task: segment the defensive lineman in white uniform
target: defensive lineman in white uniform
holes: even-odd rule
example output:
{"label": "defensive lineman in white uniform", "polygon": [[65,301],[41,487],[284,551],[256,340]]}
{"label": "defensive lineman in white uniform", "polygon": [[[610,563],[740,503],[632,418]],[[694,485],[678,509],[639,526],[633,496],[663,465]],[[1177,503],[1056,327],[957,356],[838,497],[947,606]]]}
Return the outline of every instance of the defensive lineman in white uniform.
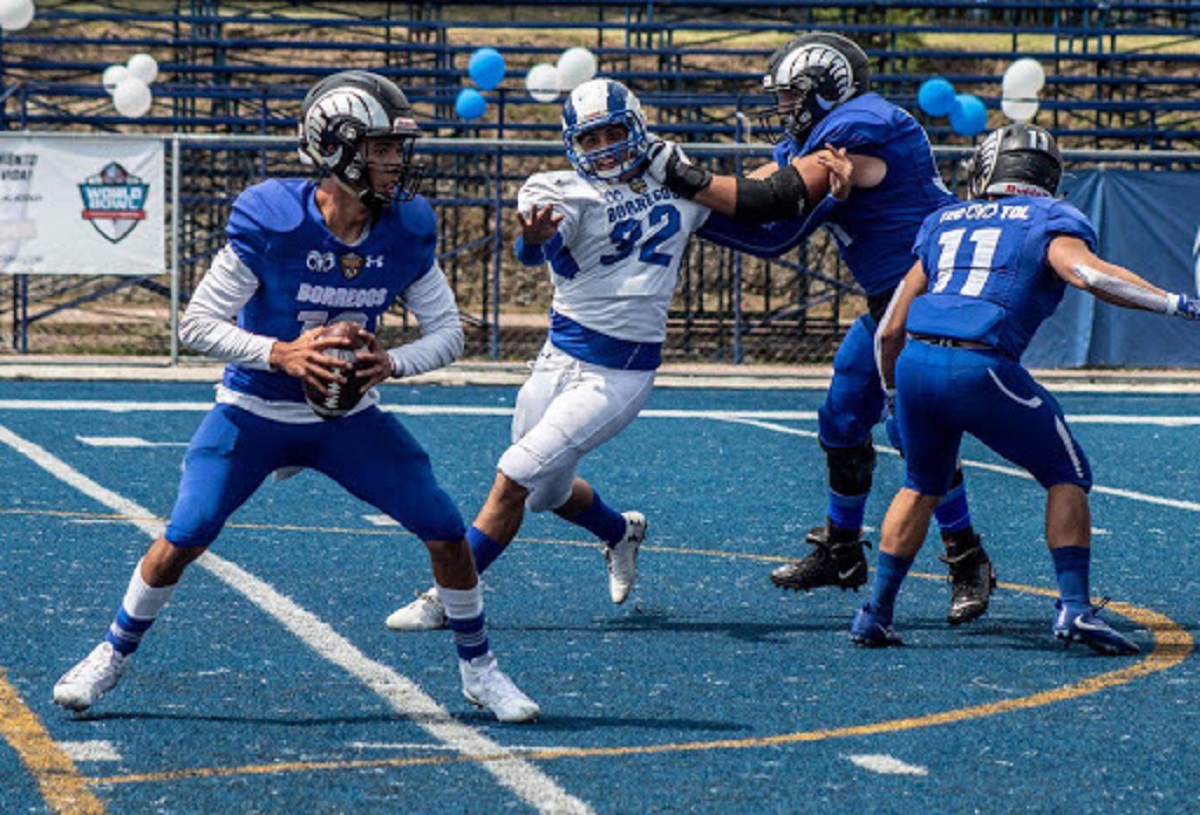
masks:
{"label": "defensive lineman in white uniform", "polygon": [[[639,101],[624,85],[610,80],[592,80],[574,89],[563,108],[563,137],[574,171],[539,172],[519,190],[517,258],[527,266],[549,264],[554,291],[549,337],[518,396],[512,426],[512,444],[500,459],[490,494],[467,535],[481,575],[518,533],[526,505],[534,513],[549,510],[593,533],[605,543],[611,601],[620,605],[627,599],[637,575],[637,554],[648,524],[640,511],[616,512],[577,471],[581,458],[631,423],[650,397],[665,338],[668,308],[688,240],[707,220],[709,208],[680,198],[644,174],[650,140]],[[387,626],[397,630],[429,630],[445,625],[444,606],[434,588],[389,616]]]}

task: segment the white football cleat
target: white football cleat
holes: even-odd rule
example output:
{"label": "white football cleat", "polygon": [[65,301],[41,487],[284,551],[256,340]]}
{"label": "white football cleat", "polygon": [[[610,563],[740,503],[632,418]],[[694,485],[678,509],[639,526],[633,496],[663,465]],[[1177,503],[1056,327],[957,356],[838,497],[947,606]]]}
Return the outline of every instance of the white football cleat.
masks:
{"label": "white football cleat", "polygon": [[608,566],[610,595],[613,603],[622,604],[629,596],[637,576],[637,557],[640,546],[645,537],[648,524],[642,512],[630,511],[622,513],[627,525],[625,536],[613,546],[605,546],[604,553]]}
{"label": "white football cleat", "polygon": [[114,688],[127,669],[130,657],[115,650],[110,642],[105,639],[88,656],[78,663],[59,679],[53,690],[53,702],[76,712],[86,711],[102,696]]}
{"label": "white football cleat", "polygon": [[401,631],[419,631],[436,630],[446,627],[447,619],[444,606],[435,587],[423,593],[418,593],[415,600],[397,610],[387,617],[385,624],[389,629]]}
{"label": "white football cleat", "polygon": [[490,652],[469,661],[459,659],[463,693],[469,702],[479,707],[491,710],[499,721],[509,723],[518,723],[534,721],[540,716],[540,707],[514,685],[511,679],[500,670],[494,656]]}

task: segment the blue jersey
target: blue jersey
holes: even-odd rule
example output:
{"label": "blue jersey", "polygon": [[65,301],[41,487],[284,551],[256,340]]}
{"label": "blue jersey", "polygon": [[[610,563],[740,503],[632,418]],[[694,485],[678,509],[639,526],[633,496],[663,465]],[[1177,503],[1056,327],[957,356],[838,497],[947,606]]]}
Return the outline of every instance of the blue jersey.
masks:
{"label": "blue jersey", "polygon": [[929,292],[913,301],[907,321],[908,332],[984,343],[1018,360],[1041,323],[1055,311],[1067,285],[1046,263],[1047,248],[1055,236],[1063,235],[1078,237],[1094,252],[1097,240],[1093,227],[1083,214],[1066,202],[1049,198],[1014,196],[992,201],[959,202],[928,217],[917,236],[914,249],[929,278]]}
{"label": "blue jersey", "polygon": [[875,157],[885,162],[888,169],[884,180],[874,188],[855,188],[847,204],[835,208],[825,224],[838,243],[840,255],[854,278],[869,295],[884,294],[897,285],[912,265],[912,240],[925,218],[931,213],[958,200],[943,186],[926,133],[910,114],[873,93],[867,93],[838,106],[816,125],[802,146],[789,137],[776,146],[774,157],[781,167],[796,158],[823,150],[827,144],[846,149],[848,153]]}
{"label": "blue jersey", "polygon": [[[237,316],[239,328],[291,342],[305,330],[341,319],[358,321],[374,332],[378,318],[409,285],[435,267],[436,222],[433,210],[424,198],[394,203],[384,209],[367,234],[352,246],[342,242],[329,231],[315,201],[316,183],[309,179],[270,180],[249,188],[236,199],[227,227],[229,242],[237,256],[257,276],[258,288]],[[304,402],[301,380],[280,371],[255,370],[231,363],[226,370],[223,383],[230,389],[268,400]]]}

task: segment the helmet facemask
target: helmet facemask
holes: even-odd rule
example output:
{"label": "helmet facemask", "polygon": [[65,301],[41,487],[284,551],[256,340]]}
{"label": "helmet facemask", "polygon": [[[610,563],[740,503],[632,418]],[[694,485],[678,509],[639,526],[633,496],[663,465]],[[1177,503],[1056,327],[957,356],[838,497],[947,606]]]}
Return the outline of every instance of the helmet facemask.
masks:
{"label": "helmet facemask", "polygon": [[[569,158],[578,171],[586,176],[611,183],[622,179],[645,160],[647,143],[644,129],[637,118],[624,113],[611,115],[599,122],[589,122],[586,128],[571,130],[567,149]],[[584,135],[612,126],[618,126],[624,129],[626,134],[624,140],[587,151],[580,142]]]}
{"label": "helmet facemask", "polygon": [[370,205],[383,205],[391,201],[407,201],[414,197],[424,176],[425,166],[413,160],[416,137],[405,135],[366,136],[360,143],[358,157],[363,168],[362,179],[362,199],[369,198],[374,199],[374,204],[364,201]]}

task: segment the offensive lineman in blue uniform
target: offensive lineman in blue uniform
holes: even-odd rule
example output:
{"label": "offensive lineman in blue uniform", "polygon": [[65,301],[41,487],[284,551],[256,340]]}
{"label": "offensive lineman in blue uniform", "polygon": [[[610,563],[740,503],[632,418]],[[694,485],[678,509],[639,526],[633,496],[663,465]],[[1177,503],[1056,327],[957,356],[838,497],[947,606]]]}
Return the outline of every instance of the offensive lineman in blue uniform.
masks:
{"label": "offensive lineman in blue uniform", "polygon": [[[856,589],[867,582],[867,567],[861,530],[875,463],[871,431],[884,415],[885,399],[874,361],[873,338],[877,323],[911,262],[911,241],[926,215],[957,200],[942,184],[925,132],[909,114],[870,91],[867,55],[849,39],[828,33],[807,33],[789,42],[773,55],[763,82],[766,90],[776,95],[777,104],[768,116],[783,134],[774,151],[775,162],[747,177],[717,176],[689,163],[677,146],[664,142],[655,146],[651,169],[672,191],[714,208],[705,237],[724,226],[721,215],[743,222],[772,222],[779,240],[771,253],[757,251],[761,241],[717,239],[718,243],[759,255],[778,256],[797,245],[822,223],[832,233],[848,269],[867,294],[869,311],[854,322],[835,355],[833,378],[819,414],[819,439],[827,457],[829,480],[827,524],[809,531],[806,542],[817,547],[805,559],[774,569],[770,579],[780,587],[806,591],[827,584]],[[960,469],[937,512],[953,589],[948,621],[955,626],[985,614],[996,577],[991,564],[972,526]],[[844,203],[826,195],[831,183],[821,156],[832,150],[848,153],[853,163],[852,190]]]}
{"label": "offensive lineman in blue uniform", "polygon": [[[138,563],[105,640],[54,685],[54,702],[76,711],[85,710],[117,684],[143,637],[171,595],[185,568],[207,550],[229,517],[269,475],[312,467],[394,518],[425,543],[457,647],[464,695],[474,704],[488,708],[502,721],[532,721],[539,708],[500,671],[489,648],[478,579],[458,508],[437,483],[426,452],[397,420],[379,410],[374,386],[388,378],[409,376],[449,364],[463,351],[463,335],[454,296],[436,260],[436,221],[431,205],[415,193],[422,168],[412,162],[413,145],[420,132],[405,94],[391,81],[366,71],[346,71],[324,78],[307,93],[301,112],[300,157],[321,170],[324,180],[269,180],[245,190],[235,202],[227,228],[228,240],[197,289],[180,325],[181,338],[191,347],[228,363],[216,400],[188,447],[177,501],[167,526]],[[419,319],[422,338],[386,352],[371,333],[354,364],[333,360],[323,352],[350,342],[324,335],[326,325],[354,321],[370,332],[397,297]],[[365,397],[343,417],[326,422],[307,405],[302,384],[322,390],[353,375],[364,381]]]}
{"label": "offensive lineman in blue uniform", "polygon": [[880,369],[887,385],[896,389],[897,422],[905,445],[906,479],[885,516],[872,596],[854,617],[850,636],[860,646],[900,645],[892,625],[894,602],[903,580],[923,542],[933,509],[950,485],[963,434],[970,433],[999,454],[1029,471],[1047,491],[1046,535],[1060,590],[1052,632],[1059,640],[1082,642],[1102,654],[1137,654],[1138,646],[1109,627],[1091,604],[1089,582],[1091,524],[1087,496],[1092,482],[1089,462],[1067,426],[1061,407],[1018,362],[1038,326],[1053,313],[1069,284],[1116,305],[1200,320],[1200,301],[1161,290],[1126,269],[1095,256],[1096,232],[1082,212],[1055,197],[1062,174],[1062,161],[1051,134],[1037,126],[1013,124],[991,133],[975,153],[970,176],[971,201],[945,207],[925,220],[913,247],[918,260],[906,277],[880,332]]}

